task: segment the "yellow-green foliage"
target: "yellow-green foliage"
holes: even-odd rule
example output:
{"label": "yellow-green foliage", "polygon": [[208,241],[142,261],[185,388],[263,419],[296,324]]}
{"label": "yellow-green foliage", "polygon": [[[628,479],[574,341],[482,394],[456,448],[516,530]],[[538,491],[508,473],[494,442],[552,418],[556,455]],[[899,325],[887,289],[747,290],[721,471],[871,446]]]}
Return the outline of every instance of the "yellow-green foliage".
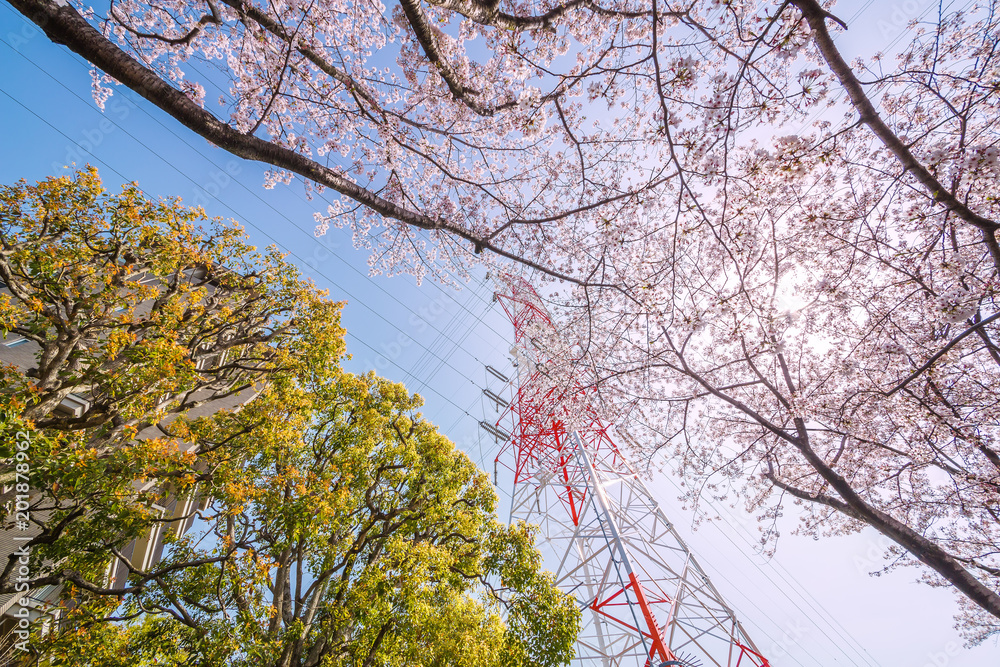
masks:
{"label": "yellow-green foliage", "polygon": [[[0,332],[29,338],[40,346],[32,387],[33,397],[24,414],[41,425],[65,430],[102,425],[108,437],[130,436],[168,414],[185,411],[193,400],[203,400],[205,391],[219,395],[248,389],[259,381],[308,361],[300,356],[308,339],[310,354],[339,354],[344,347],[339,322],[340,303],[331,302],[273,248],[257,252],[236,223],[208,219],[202,210],[184,207],[179,200],[152,200],[134,184],[125,185],[117,195],[104,191],[96,169],[88,168],[69,176],[49,179],[30,186],[24,181],[0,188],[0,276],[10,291],[0,295]],[[52,410],[68,392],[86,393],[95,407],[77,420],[57,417]],[[204,363],[224,352],[226,362]]]}
{"label": "yellow-green foliage", "polygon": [[[151,202],[132,184],[116,196],[105,193],[93,168],[70,177],[8,187],[0,193],[0,236],[14,251],[0,258],[0,275],[14,293],[0,302],[5,329],[39,342],[38,370],[30,377],[11,367],[0,374],[0,437],[20,429],[31,433],[33,508],[43,530],[30,544],[35,583],[62,583],[66,599],[65,622],[57,632],[33,639],[36,662],[53,666],[242,665],[249,667],[390,666],[519,667],[568,663],[580,612],[543,571],[528,526],[504,526],[495,517],[497,498],[486,476],[420,413],[421,398],[375,375],[350,375],[339,366],[344,350],[340,306],[305,281],[276,251],[256,252],[235,225],[215,221],[203,231],[204,213],[170,202]],[[169,539],[161,561],[110,589],[104,575],[109,560],[158,521],[151,504],[196,492],[210,500],[189,534]],[[255,392],[247,405],[196,419],[190,413],[191,395]],[[91,410],[76,419],[57,415],[52,408],[69,390],[91,397]],[[199,360],[206,349],[228,355],[208,365]],[[0,443],[0,459],[13,456],[13,445]],[[159,421],[156,437],[135,435]],[[14,583],[0,576],[0,593]]]}
{"label": "yellow-green foliage", "polygon": [[[372,375],[349,375],[330,358],[294,381],[271,387],[241,411],[201,419],[187,425],[189,435],[211,452],[203,458],[215,471],[209,483],[213,500],[196,532],[174,543],[160,568],[178,567],[127,598],[119,614],[139,616],[110,630],[99,618],[109,612],[97,598],[76,608],[70,630],[49,640],[44,649],[51,665],[137,664],[172,664],[170,654],[200,665],[424,665],[520,667],[568,663],[580,616],[571,598],[560,593],[542,570],[529,527],[500,525],[495,516],[496,496],[485,475],[417,412],[422,400],[398,385]],[[85,660],[94,642],[119,652],[109,663]],[[171,637],[170,643],[149,640],[153,626],[157,637]]]}

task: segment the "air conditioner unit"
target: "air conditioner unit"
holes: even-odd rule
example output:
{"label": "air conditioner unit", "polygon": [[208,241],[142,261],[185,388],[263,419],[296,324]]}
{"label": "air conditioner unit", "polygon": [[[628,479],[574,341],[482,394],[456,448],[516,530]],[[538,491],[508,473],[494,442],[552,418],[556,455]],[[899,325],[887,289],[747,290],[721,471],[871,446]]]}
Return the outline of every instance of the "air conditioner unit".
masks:
{"label": "air conditioner unit", "polygon": [[75,418],[79,418],[89,409],[90,405],[89,401],[75,394],[68,394],[55,409],[59,413]]}

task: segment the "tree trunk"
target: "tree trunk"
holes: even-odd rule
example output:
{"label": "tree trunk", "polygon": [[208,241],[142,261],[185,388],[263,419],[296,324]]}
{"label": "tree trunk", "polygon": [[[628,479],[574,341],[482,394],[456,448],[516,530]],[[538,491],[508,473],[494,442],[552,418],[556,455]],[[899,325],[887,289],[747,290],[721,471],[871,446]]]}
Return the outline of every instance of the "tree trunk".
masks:
{"label": "tree trunk", "polygon": [[798,417],[795,421],[799,435],[794,444],[820,476],[829,483],[846,504],[850,511],[838,508],[850,516],[871,526],[904,548],[920,561],[932,569],[974,602],[994,616],[1000,618],[1000,595],[974,576],[951,555],[934,542],[903,523],[867,503],[854,489],[848,481],[827,465],[810,447],[804,422]]}

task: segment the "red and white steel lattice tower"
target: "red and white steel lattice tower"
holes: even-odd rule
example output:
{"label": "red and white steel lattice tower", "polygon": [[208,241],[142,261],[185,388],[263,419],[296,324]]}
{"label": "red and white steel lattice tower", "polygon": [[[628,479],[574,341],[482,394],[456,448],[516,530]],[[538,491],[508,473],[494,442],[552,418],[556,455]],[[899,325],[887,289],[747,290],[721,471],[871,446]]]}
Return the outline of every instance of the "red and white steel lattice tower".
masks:
{"label": "red and white steel lattice tower", "polygon": [[[538,545],[548,566],[554,569],[558,587],[574,595],[583,610],[582,628],[576,648],[575,664],[600,666],[767,667],[767,662],[636,473],[615,444],[580,382],[561,387],[543,379],[549,358],[531,339],[533,333],[553,326],[548,313],[532,286],[520,277],[503,276],[506,293],[496,294],[514,326],[518,375],[514,397],[496,425],[511,436],[495,459],[514,474],[511,517],[539,525]],[[568,403],[575,414],[572,428],[560,416]]]}

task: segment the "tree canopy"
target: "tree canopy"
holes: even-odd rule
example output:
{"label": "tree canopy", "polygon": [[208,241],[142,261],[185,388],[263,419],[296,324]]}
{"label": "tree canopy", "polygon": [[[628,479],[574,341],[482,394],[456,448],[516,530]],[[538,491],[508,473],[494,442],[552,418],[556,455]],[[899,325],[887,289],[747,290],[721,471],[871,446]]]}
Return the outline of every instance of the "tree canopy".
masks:
{"label": "tree canopy", "polygon": [[[134,183],[123,187],[121,194],[106,193],[96,170],[89,168],[67,177],[51,178],[32,186],[23,181],[0,190],[0,276],[10,293],[0,296],[0,326],[3,334],[26,339],[37,347],[37,364],[27,372],[31,379],[21,391],[32,398],[23,415],[41,427],[63,430],[96,429],[106,441],[132,436],[166,418],[251,390],[257,380],[293,368],[307,338],[317,354],[340,354],[343,344],[338,321],[340,307],[309,283],[273,248],[261,253],[248,244],[242,228],[219,220],[209,221],[202,210],[184,208],[179,200],[155,201],[145,196]],[[87,394],[89,406],[78,415],[64,417],[54,410],[71,393]],[[23,382],[23,376],[7,373],[4,382]],[[207,233],[198,223],[211,223]]]}
{"label": "tree canopy", "polygon": [[[399,4],[224,1],[116,2],[87,13],[53,0],[9,0],[25,15],[104,72],[94,83],[99,104],[113,91],[108,76],[138,92],[219,147],[274,166],[268,186],[297,176],[342,195],[321,217],[320,231],[333,224],[352,226],[359,243],[374,250],[374,270],[425,272],[512,260],[549,289],[567,355],[548,375],[556,379],[589,368],[608,414],[630,434],[641,454],[668,453],[697,488],[737,493],[768,523],[788,497],[806,506],[803,530],[816,534],[875,528],[898,544],[893,563],[923,563],[928,581],[954,587],[968,604],[963,622],[972,641],[1000,630],[997,492],[1000,486],[996,387],[1000,368],[996,306],[1000,100],[998,5],[993,0],[954,10],[939,4],[915,16],[896,52],[855,59],[837,45],[850,20],[822,1],[547,0],[539,4],[469,0],[400,0]],[[200,65],[222,61],[221,76],[201,74]]]}
{"label": "tree canopy", "polygon": [[[65,610],[60,628],[31,644],[41,665],[147,665],[162,664],[311,666],[318,665],[561,665],[569,661],[580,614],[543,571],[530,527],[497,522],[495,494],[484,473],[419,414],[421,398],[375,375],[355,376],[342,370],[341,304],[328,299],[272,249],[257,253],[237,226],[215,220],[206,232],[204,212],[148,198],[132,183],[116,195],[105,192],[94,169],[70,176],[8,186],[0,194],[0,275],[11,292],[0,297],[5,333],[34,342],[35,369],[4,366],[0,380],[0,455],[8,471],[29,460],[31,587],[62,585]],[[158,526],[169,528],[193,520],[189,532],[169,531],[162,558],[145,564],[130,559],[126,547]],[[156,504],[197,493],[203,502],[186,516],[164,516]],[[0,592],[15,592],[15,553],[3,565]],[[86,405],[74,416],[57,409],[60,401],[72,394]],[[28,450],[17,452],[18,432],[27,434]],[[127,575],[116,581],[107,573],[121,567]]]}
{"label": "tree canopy", "polygon": [[125,601],[84,592],[67,617],[63,631],[38,645],[47,665],[123,665],[164,664],[309,666],[316,665],[561,665],[571,659],[579,615],[572,597],[559,592],[541,569],[531,530],[523,525],[505,526],[495,519],[496,498],[485,474],[415,412],[421,401],[400,386],[370,375],[356,377],[333,368],[301,385],[270,388],[238,413],[222,413],[185,425],[185,437],[221,455],[202,457],[212,474],[202,484],[209,501],[193,531],[173,542],[153,573],[134,569],[123,591]]}

